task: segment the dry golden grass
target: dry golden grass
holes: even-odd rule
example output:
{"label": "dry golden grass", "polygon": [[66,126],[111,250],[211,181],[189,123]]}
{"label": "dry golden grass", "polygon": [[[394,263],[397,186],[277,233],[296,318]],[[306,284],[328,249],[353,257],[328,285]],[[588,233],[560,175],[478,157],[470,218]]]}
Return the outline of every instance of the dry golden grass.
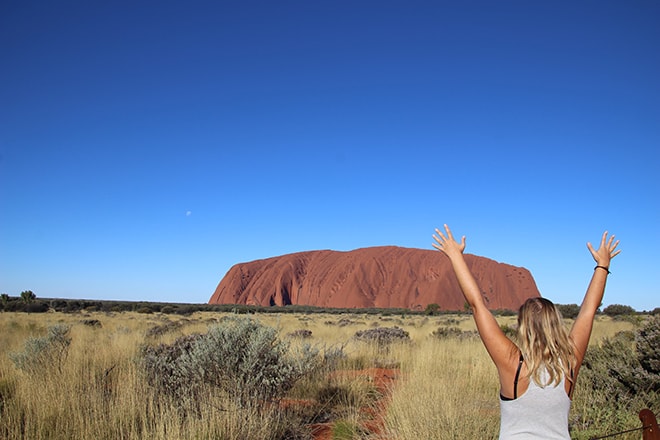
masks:
{"label": "dry golden grass", "polygon": [[394,391],[387,415],[387,423],[389,438],[400,440],[429,438],[448,439],[477,438],[484,439],[497,437],[499,411],[497,405],[497,387],[496,372],[479,340],[475,339],[458,340],[454,338],[443,340],[427,337],[408,347],[400,347],[400,352],[396,354],[402,359],[402,378]]}
{"label": "dry golden grass", "polygon": [[634,325],[630,321],[616,320],[607,316],[598,315],[595,320],[592,335],[590,342],[592,344],[597,344],[605,338],[610,338],[617,333],[624,331],[630,331],[634,329]]}
{"label": "dry golden grass", "polygon": [[[0,313],[0,437],[11,439],[195,439],[270,439],[281,427],[282,420],[277,412],[254,413],[232,409],[230,403],[210,394],[199,417],[181,418],[172,404],[159,399],[146,384],[136,361],[141,344],[171,342],[181,335],[204,332],[223,317],[222,313],[197,313],[187,317],[130,313],[111,314],[93,312],[80,314],[48,313],[44,314]],[[479,339],[438,339],[430,335],[439,327],[457,327],[464,331],[476,329],[469,315],[408,316],[381,316],[356,313],[343,315],[323,314],[257,314],[254,318],[277,329],[282,337],[296,330],[309,329],[314,336],[308,341],[323,349],[340,348],[349,356],[345,366],[356,368],[391,365],[400,367],[401,375],[394,388],[386,418],[386,430],[389,438],[398,440],[435,438],[439,439],[496,438],[499,424],[498,387],[495,370]],[[9,353],[20,351],[27,337],[43,335],[48,327],[56,324],[71,324],[72,343],[61,374],[53,368],[33,377],[17,369],[8,357]],[[412,342],[408,344],[396,344],[386,351],[355,341],[352,336],[359,330],[398,326],[409,332]],[[633,328],[632,324],[599,316],[594,326],[593,342]],[[340,383],[353,391],[354,398],[364,404],[374,390],[361,384]],[[181,324],[162,335],[154,337],[146,335],[150,328],[173,322]],[[357,424],[360,416],[357,406],[351,408],[341,415],[351,424]],[[516,317],[498,317],[499,323],[514,326]],[[98,319],[103,327],[93,327],[82,323],[87,319]]]}
{"label": "dry golden grass", "polygon": [[[114,316],[93,313],[83,318],[101,320],[103,328],[94,328],[81,324],[82,317],[78,315],[44,314],[38,315],[0,314],[0,333],[8,339],[3,346],[0,364],[0,378],[11,392],[5,400],[0,428],[0,437],[40,439],[141,439],[240,438],[248,430],[259,438],[266,438],[277,419],[266,414],[252,415],[246,424],[245,411],[208,411],[214,402],[210,402],[199,419],[182,419],[172,405],[153,396],[141,376],[135,361],[139,347],[144,342],[147,329],[163,322],[166,318],[126,313]],[[58,323],[71,324],[72,344],[61,374],[53,369],[34,377],[16,369],[8,359],[7,353],[21,349],[22,341],[29,336],[39,336],[46,327]],[[206,324],[195,318],[184,329],[186,333],[205,329]],[[227,408],[227,401],[217,402],[218,407]],[[172,335],[166,335],[163,339],[172,339]]]}

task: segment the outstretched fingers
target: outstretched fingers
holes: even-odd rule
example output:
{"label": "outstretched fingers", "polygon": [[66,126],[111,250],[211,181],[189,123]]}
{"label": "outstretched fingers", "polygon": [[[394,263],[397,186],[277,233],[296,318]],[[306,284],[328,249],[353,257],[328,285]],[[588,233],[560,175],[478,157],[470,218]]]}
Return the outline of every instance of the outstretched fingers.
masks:
{"label": "outstretched fingers", "polygon": [[448,245],[453,239],[447,225],[444,225],[447,236],[440,229],[436,228],[435,229],[436,234],[432,235],[436,243],[432,243],[432,246],[437,249],[444,252],[446,251]]}
{"label": "outstretched fingers", "polygon": [[594,259],[598,262],[599,258],[606,258],[608,261],[612,258],[620,253],[620,250],[617,248],[619,244],[619,240],[615,240],[614,234],[608,237],[608,233],[609,232],[605,231],[602,236],[599,248],[597,250],[593,248],[590,242],[587,242],[587,246]]}
{"label": "outstretched fingers", "polygon": [[616,249],[619,243],[619,240],[617,240],[613,243],[614,236],[612,236],[608,245],[608,250],[610,254],[611,259],[612,258],[619,254],[621,251],[620,249]]}
{"label": "outstretched fingers", "polygon": [[606,242],[606,238],[608,233],[606,230],[603,235],[602,244],[601,242],[601,247],[607,249],[607,251],[610,255],[611,258],[620,253],[620,250],[616,249],[619,243],[619,239],[615,241],[615,235],[611,235]]}
{"label": "outstretched fingers", "polygon": [[619,239],[615,241],[615,235],[611,235],[607,241],[606,243],[606,238],[608,233],[606,230],[603,235],[603,237],[601,246],[606,248],[610,253],[612,257],[620,252],[620,250],[616,250],[617,247],[619,243]]}
{"label": "outstretched fingers", "polygon": [[463,236],[460,243],[456,241],[449,227],[445,223],[444,228],[444,232],[437,228],[435,230],[436,234],[432,235],[435,241],[432,245],[434,248],[439,250],[445,253],[450,253],[454,254],[455,252],[462,253],[465,248],[465,236]]}

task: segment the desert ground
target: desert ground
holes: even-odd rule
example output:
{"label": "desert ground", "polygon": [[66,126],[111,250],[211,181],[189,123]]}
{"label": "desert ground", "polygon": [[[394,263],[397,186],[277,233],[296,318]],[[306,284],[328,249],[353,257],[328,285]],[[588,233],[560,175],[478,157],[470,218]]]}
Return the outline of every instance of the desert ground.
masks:
{"label": "desert ground", "polygon": [[[0,313],[0,437],[40,439],[273,439],[432,439],[497,438],[499,423],[498,386],[494,367],[475,332],[470,314],[402,314],[262,313],[236,316],[230,313],[199,312],[186,316],[151,313],[86,311],[78,313]],[[210,389],[197,395],[194,411],[161,392],[146,377],[141,361],[145,347],[167,346],[187,335],[205,334],[211,328],[223,325],[227,317],[252,320],[276,331],[277,337],[293,354],[303,346],[313,350],[319,361],[282,394],[266,402],[237,406],[229,394]],[[600,414],[593,415],[593,405],[600,396],[578,383],[571,418],[573,438],[587,438],[639,425],[638,408],[600,408]],[[599,315],[595,323],[592,343],[594,347],[622,332],[633,332],[644,319],[618,320]],[[53,349],[38,345],[55,325],[66,330],[66,341]],[[375,329],[396,329],[406,337],[375,341],[356,338]],[[505,330],[515,327],[514,316],[501,316],[497,319]],[[19,364],[26,354],[36,357],[32,364]],[[639,432],[617,438],[640,439]],[[40,356],[48,351],[47,363]]]}

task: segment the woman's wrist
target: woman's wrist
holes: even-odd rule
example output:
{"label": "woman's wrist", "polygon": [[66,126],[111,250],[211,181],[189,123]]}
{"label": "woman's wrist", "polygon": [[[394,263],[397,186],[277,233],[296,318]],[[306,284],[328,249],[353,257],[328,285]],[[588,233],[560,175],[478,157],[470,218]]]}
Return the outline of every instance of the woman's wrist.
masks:
{"label": "woman's wrist", "polygon": [[610,269],[609,271],[609,266],[600,265],[596,265],[594,269],[595,270],[599,270],[599,269],[604,270],[608,273],[606,274],[611,274]]}

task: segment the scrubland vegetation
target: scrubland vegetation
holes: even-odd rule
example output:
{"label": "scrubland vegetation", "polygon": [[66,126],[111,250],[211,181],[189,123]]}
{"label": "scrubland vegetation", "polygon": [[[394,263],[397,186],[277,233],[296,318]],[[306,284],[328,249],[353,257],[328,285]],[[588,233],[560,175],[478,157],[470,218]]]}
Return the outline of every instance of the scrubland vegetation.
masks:
{"label": "scrubland vegetation", "polygon": [[[495,369],[474,331],[473,319],[467,314],[430,315],[345,313],[266,313],[196,312],[185,316],[154,313],[85,311],[73,313],[52,312],[36,314],[0,312],[0,438],[59,439],[311,439],[319,426],[329,426],[332,439],[497,439],[499,420],[498,386]],[[639,427],[638,411],[648,406],[657,414],[660,408],[660,316],[635,315],[622,318],[597,317],[592,343],[580,375],[570,419],[572,438],[583,439]],[[341,373],[381,367],[396,372],[396,380],[387,394],[368,377]],[[497,317],[505,330],[515,328],[515,316]],[[378,410],[383,417],[377,429],[369,421]],[[638,440],[642,435],[638,432],[616,438]]]}

